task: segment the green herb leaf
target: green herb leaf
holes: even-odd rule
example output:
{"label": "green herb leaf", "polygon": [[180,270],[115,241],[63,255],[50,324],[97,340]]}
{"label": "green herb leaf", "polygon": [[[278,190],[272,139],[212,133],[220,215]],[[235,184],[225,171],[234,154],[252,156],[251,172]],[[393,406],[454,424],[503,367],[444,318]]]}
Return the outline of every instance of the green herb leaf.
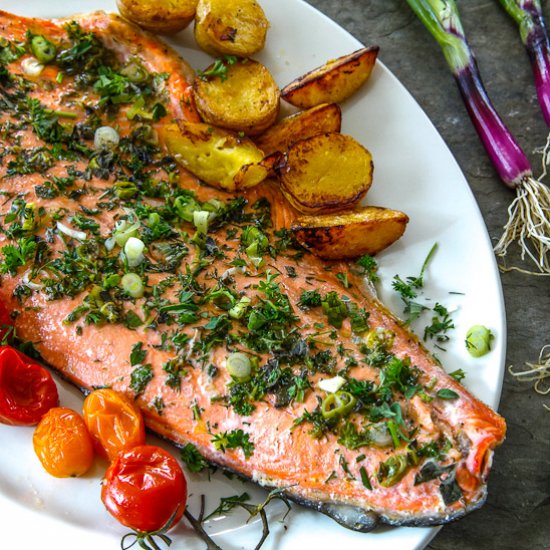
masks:
{"label": "green herb leaf", "polygon": [[182,460],[186,465],[189,471],[195,473],[200,472],[208,467],[207,462],[198,450],[192,443],[188,443],[181,449],[180,454]]}
{"label": "green herb leaf", "polygon": [[367,490],[372,490],[372,485],[368,475],[366,471],[365,467],[361,466],[360,471],[361,480],[365,488],[369,489]]}
{"label": "green herb leaf", "polygon": [[449,400],[455,399],[459,398],[459,394],[452,390],[447,388],[442,388],[437,392],[436,396],[442,399]]}
{"label": "green herb leaf", "polygon": [[151,365],[145,364],[147,365],[138,365],[131,371],[130,387],[135,393],[136,395],[140,395],[145,389],[148,383],[152,380],[153,376],[153,371]]}

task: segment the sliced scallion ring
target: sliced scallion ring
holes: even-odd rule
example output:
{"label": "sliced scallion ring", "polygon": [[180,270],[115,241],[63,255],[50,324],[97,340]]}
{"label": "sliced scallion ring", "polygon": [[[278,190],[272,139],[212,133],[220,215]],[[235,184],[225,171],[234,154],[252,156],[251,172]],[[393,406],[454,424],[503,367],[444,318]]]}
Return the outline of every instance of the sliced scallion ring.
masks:
{"label": "sliced scallion ring", "polygon": [[330,394],[321,402],[321,412],[326,421],[335,421],[349,414],[353,409],[357,401],[355,397],[351,393],[344,391],[340,391]]}
{"label": "sliced scallion ring", "polygon": [[141,298],[144,294],[144,287],[143,282],[141,278],[138,274],[134,273],[127,273],[122,277],[121,281],[121,285],[124,291],[128,293],[131,297],[136,298]]}
{"label": "sliced scallion ring", "polygon": [[30,45],[32,53],[36,57],[39,62],[44,63],[48,63],[54,60],[56,56],[57,52],[55,45],[43,36],[41,35],[36,35],[32,37]]}
{"label": "sliced scallion ring", "polygon": [[227,356],[226,365],[227,370],[231,376],[239,380],[244,381],[250,378],[251,374],[252,366],[251,360],[247,354],[242,352],[234,352]]}
{"label": "sliced scallion ring", "polygon": [[118,146],[120,139],[118,132],[113,128],[109,126],[101,126],[95,131],[94,138],[94,146],[96,150],[110,150],[114,149]]}
{"label": "sliced scallion ring", "polygon": [[30,76],[38,76],[41,74],[45,67],[39,60],[33,57],[29,57],[24,59],[21,63],[21,67],[25,75]]}
{"label": "sliced scallion ring", "polygon": [[231,308],[228,313],[231,318],[236,319],[241,319],[252,300],[247,296],[243,296],[238,303]]}
{"label": "sliced scallion ring", "polygon": [[195,210],[193,213],[193,222],[198,232],[203,233],[201,234],[206,234],[208,230],[208,223],[210,216],[210,212],[202,210]]}
{"label": "sliced scallion ring", "polygon": [[130,237],[137,237],[140,226],[140,222],[130,223],[125,220],[120,220],[115,223],[115,227],[113,237],[118,245],[122,247],[124,246]]}
{"label": "sliced scallion ring", "polygon": [[126,242],[124,246],[124,253],[126,257],[129,267],[135,267],[139,265],[143,262],[144,258],[144,253],[145,246],[144,242],[140,239],[135,237],[130,237]]}

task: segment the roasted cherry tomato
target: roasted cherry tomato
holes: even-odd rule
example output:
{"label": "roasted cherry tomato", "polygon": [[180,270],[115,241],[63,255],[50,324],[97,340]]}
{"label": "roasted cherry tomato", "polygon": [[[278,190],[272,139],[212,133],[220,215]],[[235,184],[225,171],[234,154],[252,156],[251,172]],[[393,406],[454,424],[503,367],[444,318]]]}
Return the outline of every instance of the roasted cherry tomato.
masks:
{"label": "roasted cherry tomato", "polygon": [[0,346],[0,422],[13,425],[36,425],[47,411],[58,405],[59,401],[57,387],[50,373],[43,367],[22,353],[9,346]]}
{"label": "roasted cherry tomato", "polygon": [[87,472],[93,463],[94,454],[92,441],[83,418],[76,412],[66,407],[56,407],[49,410],[44,416],[36,428],[33,437],[33,444],[35,452],[46,471],[56,477],[74,477],[82,475]]}
{"label": "roasted cherry tomato", "polygon": [[112,461],[116,458],[119,452],[145,443],[145,432],[143,419],[141,413],[131,400],[122,394],[110,389],[98,389],[89,394],[84,401],[83,410],[84,419],[91,435],[97,452]]}
{"label": "roasted cherry tomato", "polygon": [[172,455],[160,447],[149,445],[142,445],[120,453],[107,470],[103,481],[101,497],[106,508],[120,523],[139,533],[149,533],[172,527],[180,520],[185,509],[187,497],[187,484],[180,465]]}

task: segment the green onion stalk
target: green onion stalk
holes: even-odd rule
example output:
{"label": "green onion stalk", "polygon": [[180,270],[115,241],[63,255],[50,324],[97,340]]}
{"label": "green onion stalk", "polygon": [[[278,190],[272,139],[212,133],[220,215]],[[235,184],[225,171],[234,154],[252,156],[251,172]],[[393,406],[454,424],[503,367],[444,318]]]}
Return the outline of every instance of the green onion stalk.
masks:
{"label": "green onion stalk", "polygon": [[550,127],[550,43],[541,7],[540,0],[499,0],[502,5],[518,26],[521,39],[531,60],[538,100],[546,123]]}
{"label": "green onion stalk", "polygon": [[484,87],[474,55],[468,44],[459,16],[458,9],[454,0],[406,0],[412,9],[439,44],[455,79],[472,122],[502,182],[508,187],[516,191],[516,196],[508,209],[509,217],[502,236],[494,249],[497,256],[503,259],[510,245],[516,241],[520,247],[522,260],[528,255],[537,267],[536,274],[550,275],[550,189],[534,176],[529,160],[494,108]]}

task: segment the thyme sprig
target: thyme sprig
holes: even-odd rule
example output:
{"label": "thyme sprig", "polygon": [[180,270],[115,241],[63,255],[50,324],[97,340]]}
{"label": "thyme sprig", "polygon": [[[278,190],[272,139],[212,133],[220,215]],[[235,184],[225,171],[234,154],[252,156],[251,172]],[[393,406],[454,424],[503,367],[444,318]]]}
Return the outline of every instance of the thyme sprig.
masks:
{"label": "thyme sprig", "polygon": [[185,516],[197,534],[207,544],[207,550],[222,550],[211,538],[206,532],[203,527],[203,523],[215,513],[226,513],[236,507],[240,507],[246,510],[249,514],[248,522],[254,517],[259,515],[262,522],[262,535],[254,550],[260,550],[270,533],[269,524],[266,511],[266,507],[274,500],[280,500],[286,505],[287,510],[281,521],[284,521],[291,510],[291,506],[284,494],[288,487],[284,488],[279,488],[271,491],[263,502],[259,504],[252,504],[245,501],[249,498],[246,493],[232,497],[224,498],[221,503],[215,511],[205,517],[205,495],[200,495],[200,508],[198,517],[196,518],[186,509],[184,513]]}

